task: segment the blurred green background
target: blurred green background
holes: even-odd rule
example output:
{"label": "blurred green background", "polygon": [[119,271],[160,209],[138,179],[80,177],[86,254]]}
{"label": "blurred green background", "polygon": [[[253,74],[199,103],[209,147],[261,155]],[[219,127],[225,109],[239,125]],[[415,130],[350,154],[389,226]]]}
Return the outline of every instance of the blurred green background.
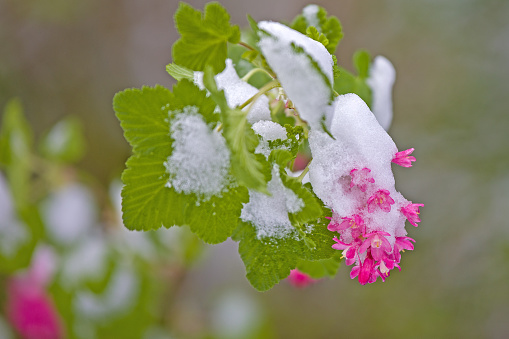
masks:
{"label": "blurred green background", "polygon": [[[252,337],[271,338],[369,338],[507,338],[509,334],[509,229],[506,219],[509,202],[509,118],[508,112],[509,52],[509,2],[505,0],[364,0],[316,1],[341,20],[345,35],[336,52],[340,65],[351,70],[351,58],[356,49],[365,48],[374,56],[382,54],[392,61],[398,71],[394,92],[394,118],[390,133],[400,149],[414,147],[417,162],[411,169],[395,168],[397,187],[409,200],[425,203],[418,230],[408,225],[409,235],[417,240],[415,251],[403,254],[402,272],[394,272],[387,282],[363,286],[349,279],[349,268],[342,267],[336,279],[320,282],[305,290],[298,290],[283,282],[267,293],[258,293],[249,286],[234,244],[230,242],[210,248],[200,263],[187,274],[184,282],[171,301],[176,307],[174,326],[183,338],[204,338],[208,328],[213,327],[216,301],[220,296],[241,294],[255,310],[252,321],[264,324]],[[0,108],[12,97],[19,97],[25,108],[25,113],[36,134],[41,135],[64,116],[73,115],[83,122],[88,146],[86,155],[79,166],[98,177],[105,187],[119,175],[130,152],[111,105],[114,93],[126,88],[158,84],[170,87],[173,83],[164,66],[171,61],[171,46],[178,37],[173,24],[173,15],[179,3],[173,0],[86,0],[0,0]],[[267,19],[290,21],[308,2],[301,0],[222,0],[223,4],[231,14],[233,23],[247,26],[247,12],[257,21]],[[190,5],[201,9],[206,1],[190,1]]]}

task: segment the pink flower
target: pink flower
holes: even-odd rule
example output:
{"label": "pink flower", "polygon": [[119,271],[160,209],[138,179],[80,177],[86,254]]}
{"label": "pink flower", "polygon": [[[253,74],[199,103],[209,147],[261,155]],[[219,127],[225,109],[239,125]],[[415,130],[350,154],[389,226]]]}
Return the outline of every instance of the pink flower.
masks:
{"label": "pink flower", "polygon": [[355,239],[352,243],[348,244],[344,243],[335,237],[332,239],[337,242],[331,246],[331,247],[337,250],[346,250],[345,254],[344,255],[346,258],[346,265],[350,265],[354,263],[356,260],[358,250],[362,244],[362,241],[358,238]]}
{"label": "pink flower", "polygon": [[359,214],[355,214],[350,217],[344,217],[340,219],[344,220],[339,224],[331,221],[327,227],[329,231],[338,232],[351,228],[352,232],[352,237],[356,237],[365,233],[365,227],[363,218]]}
{"label": "pink flower", "polygon": [[401,211],[408,220],[413,226],[417,227],[418,225],[417,223],[421,221],[422,220],[418,217],[420,212],[419,207],[423,207],[425,205],[423,204],[416,204],[410,203],[410,204],[402,208],[401,207]]}
{"label": "pink flower", "polygon": [[390,212],[391,210],[391,205],[395,203],[395,201],[390,197],[390,193],[389,191],[384,189],[381,189],[376,192],[369,198],[367,202],[368,212],[370,213],[374,212],[377,206],[381,209],[386,212]]}
{"label": "pink flower", "polygon": [[411,243],[416,241],[415,240],[409,237],[396,237],[396,240],[394,244],[394,248],[391,254],[391,259],[395,261],[397,263],[399,263],[401,259],[401,255],[400,252],[406,250],[413,250],[415,246]]}
{"label": "pink flower", "polygon": [[366,252],[370,247],[371,251],[371,255],[375,261],[379,261],[383,258],[386,253],[389,253],[393,250],[389,242],[386,238],[386,236],[390,236],[390,234],[385,232],[374,232],[366,235],[366,239],[359,248],[359,252],[362,253]]}
{"label": "pink flower", "polygon": [[58,339],[63,338],[63,327],[56,309],[44,289],[40,286],[25,278],[13,278],[8,285],[8,291],[7,314],[10,321],[13,326],[23,338],[32,339]]}
{"label": "pink flower", "polygon": [[312,278],[308,275],[302,272],[297,269],[293,269],[295,270],[291,270],[288,280],[292,285],[299,288],[303,288],[308,286],[318,281],[318,280]]}
{"label": "pink flower", "polygon": [[349,173],[352,178],[350,185],[350,188],[353,188],[354,186],[358,186],[361,191],[365,192],[369,183],[374,183],[375,181],[371,174],[370,175],[371,170],[367,168],[363,168],[362,170],[354,169]]}
{"label": "pink flower", "polygon": [[414,150],[414,148],[413,148],[403,151],[397,152],[395,156],[392,161],[394,163],[403,167],[412,167],[412,162],[415,162],[416,160],[415,156],[410,156]]}

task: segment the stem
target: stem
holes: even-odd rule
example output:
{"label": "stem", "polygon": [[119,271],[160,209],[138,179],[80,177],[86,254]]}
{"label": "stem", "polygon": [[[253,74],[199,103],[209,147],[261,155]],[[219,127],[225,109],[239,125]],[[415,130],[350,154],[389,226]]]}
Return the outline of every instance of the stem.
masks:
{"label": "stem", "polygon": [[309,165],[310,165],[312,161],[311,159],[305,168],[302,172],[296,179],[300,181],[301,183],[303,179],[308,172],[309,170]]}
{"label": "stem", "polygon": [[279,87],[280,85],[278,81],[275,80],[268,83],[261,88],[254,96],[250,98],[240,106],[239,105],[239,109],[241,109],[245,108],[248,104],[253,103],[262,95],[274,88]]}
{"label": "stem", "polygon": [[338,96],[341,95],[334,90],[333,91],[335,96]]}
{"label": "stem", "polygon": [[262,72],[272,77],[272,75],[266,70],[262,68],[255,68],[251,70],[243,77],[242,78],[243,81],[247,82],[251,77],[252,76],[258,72]]}
{"label": "stem", "polygon": [[242,42],[242,41],[238,43],[239,45],[244,47],[250,50],[255,50],[255,48],[254,48],[248,44],[244,42]]}

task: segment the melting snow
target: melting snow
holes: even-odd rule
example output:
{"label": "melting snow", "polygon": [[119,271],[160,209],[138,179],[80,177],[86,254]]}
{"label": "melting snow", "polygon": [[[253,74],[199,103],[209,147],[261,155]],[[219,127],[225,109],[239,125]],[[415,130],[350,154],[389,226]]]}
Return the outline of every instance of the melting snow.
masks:
{"label": "melting snow", "polygon": [[295,231],[288,217],[288,213],[296,213],[304,207],[304,202],[290,189],[284,186],[281,180],[278,166],[274,165],[272,172],[272,179],[268,182],[267,188],[271,195],[270,196],[256,191],[249,191],[250,197],[250,201],[244,205],[241,214],[241,219],[245,222],[250,222],[256,229],[258,238],[270,237],[281,238],[288,236]]}
{"label": "melting snow", "polygon": [[194,193],[198,195],[208,197],[219,194],[223,191],[228,183],[228,177],[230,165],[230,152],[222,135],[212,130],[198,113],[197,107],[187,106],[182,112],[178,112],[170,127],[171,136],[174,140],[172,154],[165,163],[166,168],[170,176],[167,186],[172,187],[178,192],[188,194]]}

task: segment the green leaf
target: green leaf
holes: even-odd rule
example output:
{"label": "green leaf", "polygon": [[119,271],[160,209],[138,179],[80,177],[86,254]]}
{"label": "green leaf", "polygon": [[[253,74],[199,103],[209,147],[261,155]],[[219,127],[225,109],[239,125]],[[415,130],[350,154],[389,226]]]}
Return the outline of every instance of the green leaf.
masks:
{"label": "green leaf", "polygon": [[171,63],[166,66],[166,70],[175,80],[179,81],[183,79],[189,80],[190,81],[194,81],[194,72],[186,67],[180,66],[174,63]]}
{"label": "green leaf", "polygon": [[233,109],[228,106],[223,90],[219,91],[213,77],[212,69],[208,68],[205,72],[203,81],[204,85],[220,108],[223,122],[223,134],[232,153],[232,171],[239,184],[258,191],[266,192],[267,174],[267,165],[264,160],[263,156],[258,156],[254,154],[255,149],[259,142],[257,137],[247,120],[247,113],[237,109]]}
{"label": "green leaf", "polygon": [[[246,267],[246,276],[255,289],[261,291],[265,291],[270,289],[281,280],[287,277],[292,269],[294,269],[301,260],[319,260],[331,258],[335,254],[335,250],[331,247],[334,243],[332,234],[327,229],[326,219],[322,218],[323,220],[308,224],[306,238],[302,238],[300,234],[296,232],[291,236],[284,238],[264,237],[258,238],[255,226],[248,223],[242,223],[239,227],[235,234],[235,240],[240,240],[239,247],[239,253]],[[313,249],[306,243],[313,242],[315,246]]]}
{"label": "green leaf", "polygon": [[302,259],[298,261],[296,268],[302,272],[307,274],[314,279],[318,279],[326,277],[330,278],[334,278],[340,266],[341,260],[341,252],[337,251],[332,257],[326,259],[316,260],[315,261]]}
{"label": "green leaf", "polygon": [[134,154],[127,162],[127,168],[121,177],[125,185],[122,191],[122,199],[123,221],[127,228],[134,230],[147,230],[165,227],[189,225],[190,229],[207,243],[218,243],[227,239],[236,227],[242,206],[248,199],[247,190],[243,187],[231,187],[219,196],[215,195],[207,199],[203,199],[194,194],[177,193],[174,188],[168,188],[169,175],[165,163],[172,152],[173,141],[170,135],[170,125],[175,112],[189,106],[195,106],[211,128],[217,123],[219,115],[214,113],[215,103],[202,91],[184,79],[173,88],[173,93],[159,85],[154,88],[145,87],[141,90],[133,89],[118,93],[114,100],[114,107],[125,133],[126,138],[133,147]]}
{"label": "green leaf", "polygon": [[368,77],[369,75],[370,58],[370,54],[365,50],[360,50],[356,51],[353,57],[355,67],[357,71],[360,78],[364,79]]}
{"label": "green leaf", "polygon": [[85,139],[83,133],[81,124],[78,119],[72,117],[68,117],[57,123],[48,133],[43,139],[40,144],[40,151],[42,155],[49,159],[57,162],[70,163],[78,161],[82,158],[85,152]]}
{"label": "green leaf", "polygon": [[340,76],[335,79],[334,89],[338,94],[355,93],[371,107],[372,101],[372,96],[371,89],[367,83],[367,79],[369,75],[370,60],[370,56],[368,52],[363,50],[359,50],[354,54],[353,61],[355,68],[359,75],[355,75],[340,67]]}
{"label": "green leaf", "polygon": [[326,47],[328,46],[329,42],[329,41],[326,36],[322,33],[318,32],[318,31],[315,27],[311,26],[306,29],[306,35],[312,39],[319,42],[325,46]]}
{"label": "green leaf", "polygon": [[216,74],[220,72],[225,68],[225,60],[227,56],[227,42],[235,44],[240,41],[240,31],[237,25],[232,26],[229,22],[230,18],[229,14],[219,3],[215,2],[208,3],[205,7],[204,14],[187,4],[181,2],[175,16],[176,27],[182,37],[173,45],[172,53],[174,62],[179,65],[189,68],[195,71],[203,71],[206,66],[211,66]]}
{"label": "green leaf", "polygon": [[[307,12],[306,7],[303,11],[303,14],[297,16],[291,24],[291,28],[295,29],[303,34],[307,34],[308,29],[312,26],[319,33],[321,33],[328,40],[318,40],[308,34],[312,38],[323,43],[329,52],[329,53],[334,54],[336,48],[343,36],[342,27],[338,18],[334,16],[327,17],[327,11],[322,7],[315,5],[308,5],[311,6],[316,6],[317,11],[312,11],[311,14]],[[312,36],[316,36],[315,32]]]}
{"label": "green leaf", "polygon": [[[31,261],[34,250],[37,244],[43,235],[43,226],[37,207],[26,205],[18,209],[18,213],[15,213],[15,218],[11,220],[6,219],[6,216],[2,216],[0,223],[4,222],[8,222],[7,231],[3,225],[2,228],[10,234],[0,234],[0,236],[4,239],[0,240],[0,244],[8,239],[11,242],[12,248],[9,252],[0,251],[0,273],[7,274],[11,274],[23,268],[28,267]],[[11,228],[15,226],[16,232]]]}
{"label": "green leaf", "polygon": [[15,204],[19,209],[28,204],[30,195],[30,183],[32,163],[32,147],[33,137],[32,132],[23,114],[23,110],[20,102],[16,99],[12,99],[6,104],[0,132],[0,164],[5,167],[7,178],[9,182]]}
{"label": "green leaf", "polygon": [[[240,242],[239,247],[239,252],[246,267],[247,277],[250,282],[257,290],[264,291],[270,289],[277,283],[288,276],[291,269],[294,269],[301,260],[319,260],[331,258],[337,252],[331,247],[334,242],[332,232],[327,230],[328,220],[324,217],[330,215],[330,211],[326,209],[312,192],[295,178],[287,176],[283,166],[292,158],[291,153],[285,150],[276,150],[271,153],[270,160],[279,165],[278,173],[284,186],[294,192],[296,196],[303,202],[300,210],[293,213],[288,212],[289,219],[294,229],[280,237],[272,236],[260,236],[257,230],[258,225],[251,222],[243,222],[235,232],[233,239]],[[273,174],[273,181],[277,177]],[[273,199],[268,195],[266,199]]]}

